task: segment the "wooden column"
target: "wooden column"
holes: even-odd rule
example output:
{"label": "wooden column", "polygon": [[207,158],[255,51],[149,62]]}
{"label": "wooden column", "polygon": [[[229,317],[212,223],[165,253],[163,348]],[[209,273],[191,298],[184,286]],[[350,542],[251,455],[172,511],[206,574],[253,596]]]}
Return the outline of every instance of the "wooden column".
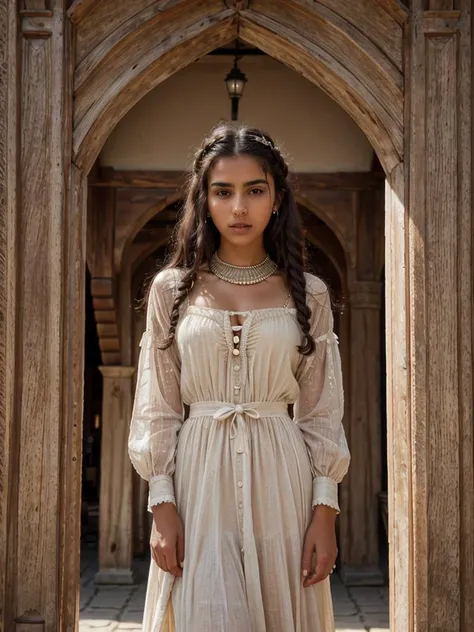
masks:
{"label": "wooden column", "polygon": [[83,358],[84,236],[82,214],[74,211],[82,206],[85,189],[81,171],[71,166],[71,52],[69,47],[71,32],[63,0],[25,0],[21,2],[1,0],[0,5],[1,120],[0,143],[2,195],[0,252],[2,293],[1,336],[0,351],[1,376],[0,475],[0,629],[18,632],[63,630],[64,620],[72,627],[77,619],[78,599],[80,508],[80,479]]}
{"label": "wooden column", "polygon": [[132,468],[128,455],[128,438],[133,399],[132,378],[135,371],[135,367],[113,366],[101,366],[100,370],[103,376],[103,396],[102,419],[99,534],[99,569],[94,581],[99,584],[132,584],[134,580],[131,568],[132,560]]}
{"label": "wooden column", "polygon": [[378,505],[378,495],[381,489],[381,410],[380,405],[381,381],[380,348],[380,324],[383,286],[381,282],[353,282],[349,288],[350,326],[350,366],[347,411],[350,418],[346,424],[351,452],[351,465],[344,489],[344,515],[345,527],[340,532],[346,536],[341,538],[340,547],[341,577],[347,585],[379,585],[383,583],[383,577],[379,568]]}
{"label": "wooden column", "polygon": [[[407,239],[408,249],[407,272],[409,304],[407,323],[409,334],[409,376],[411,424],[411,556],[412,606],[409,621],[395,621],[395,629],[437,632],[469,632],[474,629],[474,493],[472,332],[473,324],[472,120],[472,8],[470,0],[443,2],[412,0],[412,20],[407,27],[406,84],[407,157],[408,195]],[[395,554],[391,560],[392,576],[399,572],[399,559]],[[396,340],[392,340],[392,353],[397,354]]]}

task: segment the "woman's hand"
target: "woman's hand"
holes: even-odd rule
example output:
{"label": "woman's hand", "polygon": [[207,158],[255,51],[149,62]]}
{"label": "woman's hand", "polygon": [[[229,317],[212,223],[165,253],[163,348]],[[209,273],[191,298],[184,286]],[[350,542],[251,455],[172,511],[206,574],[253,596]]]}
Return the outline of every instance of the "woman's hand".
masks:
{"label": "woman's hand", "polygon": [[[305,537],[303,551],[302,564],[303,586],[307,587],[317,583],[325,579],[333,569],[337,555],[337,548],[335,528],[335,523],[337,512],[330,507],[323,505],[317,505],[314,509],[311,523],[307,530]],[[315,570],[312,565],[313,553],[316,552],[316,557],[317,561]]]}
{"label": "woman's hand", "polygon": [[163,503],[152,507],[153,515],[153,525],[150,539],[150,543],[153,559],[162,570],[169,572],[178,577],[182,577],[182,566],[184,559],[184,530],[182,521],[173,503]]}

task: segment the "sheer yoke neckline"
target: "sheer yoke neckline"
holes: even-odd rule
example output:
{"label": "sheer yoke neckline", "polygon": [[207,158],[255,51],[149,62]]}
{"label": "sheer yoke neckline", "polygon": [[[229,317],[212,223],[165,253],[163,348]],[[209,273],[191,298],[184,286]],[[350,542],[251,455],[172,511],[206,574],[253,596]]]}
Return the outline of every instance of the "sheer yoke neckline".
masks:
{"label": "sheer yoke neckline", "polygon": [[242,311],[225,309],[221,308],[217,308],[210,306],[203,306],[195,304],[189,304],[188,309],[208,310],[209,311],[218,313],[227,314],[230,316],[235,315],[245,315],[263,312],[274,311],[297,312],[296,308],[290,307],[281,306],[277,306],[262,308],[251,309]]}
{"label": "sheer yoke neckline", "polygon": [[268,317],[280,314],[287,314],[294,318],[297,312],[296,308],[290,307],[278,306],[238,311],[211,307],[212,306],[202,306],[194,304],[189,304],[184,313],[198,313],[202,315],[208,315],[208,317],[224,323],[226,327],[238,326],[247,331],[252,321],[259,321],[267,315]]}
{"label": "sheer yoke neckline", "polygon": [[296,308],[288,307],[291,300],[291,295],[289,292],[283,305],[272,306],[245,310],[236,310],[213,307],[213,306],[198,305],[191,302],[188,293],[187,302],[187,308],[195,308],[213,311],[215,312],[228,314],[229,316],[238,315],[246,315],[254,313],[270,311],[271,310],[275,310],[296,311]]}

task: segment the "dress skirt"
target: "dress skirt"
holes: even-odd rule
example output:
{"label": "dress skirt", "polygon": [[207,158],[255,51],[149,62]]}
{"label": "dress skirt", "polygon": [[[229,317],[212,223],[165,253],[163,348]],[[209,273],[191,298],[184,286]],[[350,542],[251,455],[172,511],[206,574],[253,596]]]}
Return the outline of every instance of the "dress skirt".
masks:
{"label": "dress skirt", "polygon": [[163,572],[152,560],[147,592],[143,626],[145,632],[333,632],[334,624],[329,579],[308,588],[303,588],[301,561],[305,532],[311,520],[313,477],[309,454],[301,433],[282,402],[266,402],[232,405],[215,402],[201,402],[191,405],[190,415],[181,428],[178,441],[174,479],[178,511],[184,523],[185,553],[182,579]]}

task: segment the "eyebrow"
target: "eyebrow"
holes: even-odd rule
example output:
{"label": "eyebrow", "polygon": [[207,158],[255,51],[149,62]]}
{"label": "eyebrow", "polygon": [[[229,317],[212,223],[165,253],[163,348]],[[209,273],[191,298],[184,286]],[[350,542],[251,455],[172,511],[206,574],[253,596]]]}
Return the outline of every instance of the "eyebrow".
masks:
{"label": "eyebrow", "polygon": [[[263,179],[257,179],[244,183],[244,186],[252,186],[258,184],[263,184],[268,185],[267,181]],[[225,187],[230,188],[234,186],[232,183],[218,182],[213,182],[210,186],[217,187]]]}

